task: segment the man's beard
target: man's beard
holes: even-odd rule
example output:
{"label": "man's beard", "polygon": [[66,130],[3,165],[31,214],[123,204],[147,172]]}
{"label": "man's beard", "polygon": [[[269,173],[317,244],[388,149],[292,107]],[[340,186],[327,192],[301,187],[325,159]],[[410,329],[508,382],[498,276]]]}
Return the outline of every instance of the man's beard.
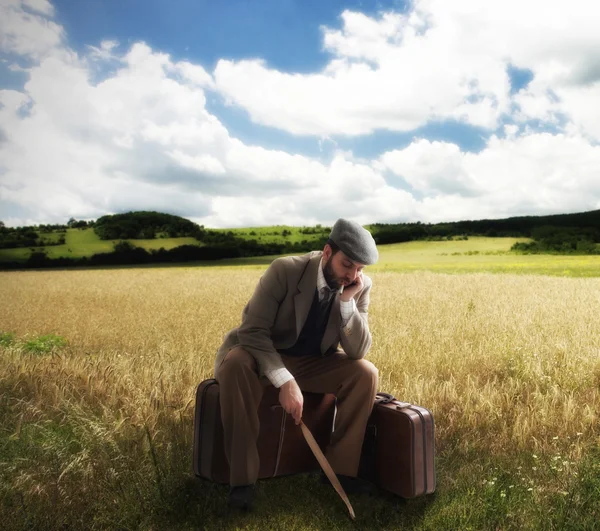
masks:
{"label": "man's beard", "polygon": [[342,285],[339,280],[335,275],[331,263],[332,257],[323,265],[323,274],[326,281],[330,289],[339,289]]}

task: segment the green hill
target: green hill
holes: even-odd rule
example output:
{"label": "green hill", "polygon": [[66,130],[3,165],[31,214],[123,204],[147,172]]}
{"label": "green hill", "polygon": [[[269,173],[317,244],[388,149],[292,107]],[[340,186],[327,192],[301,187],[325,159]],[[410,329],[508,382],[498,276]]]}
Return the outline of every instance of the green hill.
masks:
{"label": "green hill", "polygon": [[[45,252],[49,258],[54,259],[62,257],[78,258],[89,257],[97,253],[108,253],[113,251],[115,245],[119,240],[101,240],[92,227],[83,229],[66,229],[65,236],[65,243],[60,245],[26,247],[6,249],[0,249],[0,262],[13,261],[26,261],[33,252]],[[164,248],[168,250],[183,245],[203,245],[193,237],[181,237],[179,238],[141,239],[126,239],[133,245],[147,250]]]}
{"label": "green hill", "polygon": [[94,224],[94,230],[101,240],[130,239],[153,239],[157,237],[170,238],[190,237],[199,238],[202,234],[204,228],[189,220],[178,216],[150,211],[141,211],[112,215],[101,216]]}

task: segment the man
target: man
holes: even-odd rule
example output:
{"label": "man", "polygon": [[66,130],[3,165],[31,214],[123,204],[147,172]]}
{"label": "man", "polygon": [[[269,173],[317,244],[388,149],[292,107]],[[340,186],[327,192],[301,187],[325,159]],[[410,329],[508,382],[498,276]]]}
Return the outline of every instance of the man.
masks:
{"label": "man", "polygon": [[215,376],[219,383],[226,455],[231,469],[229,502],[232,507],[250,508],[259,469],[259,458],[256,444],[259,431],[258,406],[261,400],[264,386],[270,383],[279,389],[279,402],[299,425],[302,416],[303,402],[302,391],[335,394],[338,399],[334,430],[326,455],[346,491],[350,493],[368,490],[364,482],[356,478],[364,434],[377,390],[378,372],[373,364],[364,359],[371,345],[367,313],[372,282],[363,272],[363,268],[378,261],[378,252],[372,235],[357,223],[340,218],[334,225],[323,251],[276,259],[261,278],[250,301],[244,309],[240,327],[229,331],[216,357]]}

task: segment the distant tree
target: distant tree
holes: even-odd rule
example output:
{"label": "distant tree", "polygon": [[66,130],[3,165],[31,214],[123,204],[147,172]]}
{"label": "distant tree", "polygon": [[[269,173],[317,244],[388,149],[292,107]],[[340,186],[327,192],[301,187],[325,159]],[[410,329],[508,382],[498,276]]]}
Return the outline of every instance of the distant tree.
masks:
{"label": "distant tree", "polygon": [[154,238],[157,234],[161,237],[166,234],[170,237],[195,237],[199,239],[203,237],[204,228],[186,219],[177,216],[155,212],[141,211],[121,214],[102,216],[93,225],[96,233],[102,240],[125,239]]}
{"label": "distant tree", "polygon": [[121,240],[114,244],[113,248],[114,252],[119,253],[126,253],[134,251],[137,248],[131,242],[123,240]]}
{"label": "distant tree", "polygon": [[75,218],[71,217],[67,223],[68,228],[87,228],[88,224],[88,222],[84,220],[76,220]]}
{"label": "distant tree", "polygon": [[156,237],[156,232],[154,228],[152,227],[145,227],[140,231],[140,235],[141,239],[155,239]]}
{"label": "distant tree", "polygon": [[597,249],[596,245],[593,241],[582,239],[577,242],[576,246],[576,250],[578,253],[591,254],[597,254]]}
{"label": "distant tree", "polygon": [[31,267],[43,267],[48,265],[49,261],[48,254],[44,251],[40,251],[34,250],[30,255],[26,263]]}

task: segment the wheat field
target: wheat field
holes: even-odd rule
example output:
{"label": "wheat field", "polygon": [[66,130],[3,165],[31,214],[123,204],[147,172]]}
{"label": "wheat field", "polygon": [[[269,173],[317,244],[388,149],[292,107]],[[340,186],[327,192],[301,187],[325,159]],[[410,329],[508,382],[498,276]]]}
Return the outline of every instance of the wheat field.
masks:
{"label": "wheat field", "polygon": [[[241,516],[226,514],[226,489],[193,477],[191,466],[193,400],[196,384],[212,375],[214,355],[226,331],[239,323],[241,312],[265,266],[253,267],[193,267],[0,273],[0,414],[0,525],[10,529],[595,529],[600,527],[600,462],[598,417],[600,410],[600,278],[562,278],[528,275],[404,273],[374,272],[370,317],[373,345],[368,357],[380,370],[380,390],[431,409],[436,421],[436,459],[438,486],[436,495],[402,503],[391,495],[356,499],[357,522],[350,523],[337,496],[310,475],[260,482],[256,512]],[[67,342],[38,352],[26,346],[51,333]]]}

